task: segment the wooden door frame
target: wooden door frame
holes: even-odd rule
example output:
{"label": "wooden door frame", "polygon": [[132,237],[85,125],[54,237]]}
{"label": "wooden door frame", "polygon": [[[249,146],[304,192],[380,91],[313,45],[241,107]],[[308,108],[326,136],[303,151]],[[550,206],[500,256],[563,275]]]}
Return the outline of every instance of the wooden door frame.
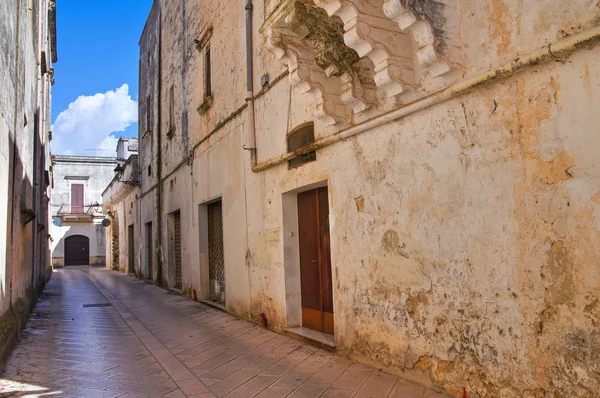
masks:
{"label": "wooden door frame", "polygon": [[88,236],[80,234],[75,234],[73,235],[65,236],[63,246],[64,264],[65,266],[70,265],[68,266],[77,265],[85,265],[83,264],[67,264],[67,242],[72,240],[75,238],[86,238],[87,242],[87,257],[88,257],[86,266],[87,265],[89,265],[90,261],[90,240]]}
{"label": "wooden door frame", "polygon": [[[298,193],[328,186],[329,206],[331,216],[331,191],[327,180],[322,180],[288,191],[282,193],[282,222],[281,235],[283,254],[286,306],[286,328],[302,326],[302,309],[300,279],[300,259],[299,238],[298,215],[298,204],[297,197]],[[336,278],[334,270],[334,259],[332,255],[331,261],[332,275],[332,286],[336,287]],[[336,291],[334,287],[333,291],[334,305],[334,319],[336,314],[335,301]],[[332,227],[330,233],[330,243],[333,248],[331,237],[334,235]]]}
{"label": "wooden door frame", "polygon": [[134,224],[130,224],[127,228],[127,248],[128,252],[127,259],[127,274],[135,273],[135,229]]}
{"label": "wooden door frame", "polygon": [[[198,264],[200,276],[200,284],[199,299],[205,301],[210,301],[210,289],[209,266],[208,221],[208,205],[220,201],[224,206],[226,198],[222,195],[217,195],[206,201],[198,204]],[[228,286],[226,282],[225,287],[225,304],[223,305],[211,302],[215,306],[226,308],[228,292],[227,293]],[[225,214],[223,214],[223,246],[226,247],[225,224]],[[224,256],[225,268],[227,268],[228,255],[225,249]]]}

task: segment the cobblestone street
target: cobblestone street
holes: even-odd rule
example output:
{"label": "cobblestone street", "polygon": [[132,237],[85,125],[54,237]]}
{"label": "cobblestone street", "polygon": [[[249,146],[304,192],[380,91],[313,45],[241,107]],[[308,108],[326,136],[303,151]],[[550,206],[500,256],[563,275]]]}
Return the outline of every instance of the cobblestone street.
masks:
{"label": "cobblestone street", "polygon": [[75,267],[56,271],[32,314],[22,339],[14,349],[0,381],[0,396],[139,397],[339,397],[370,397],[441,398],[445,396],[317,348],[268,331],[257,326],[128,276],[99,268]]}

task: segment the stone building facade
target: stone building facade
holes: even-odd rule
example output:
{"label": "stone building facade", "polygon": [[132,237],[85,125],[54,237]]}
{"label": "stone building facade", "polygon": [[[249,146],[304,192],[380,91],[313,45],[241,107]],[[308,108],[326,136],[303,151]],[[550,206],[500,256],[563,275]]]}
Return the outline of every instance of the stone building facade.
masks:
{"label": "stone building facade", "polygon": [[57,62],[55,13],[55,2],[47,0],[19,0],[0,3],[0,50],[3,55],[0,59],[0,299],[0,373],[3,369],[5,359],[25,324],[28,315],[39,293],[50,276],[50,259],[48,233],[48,206],[52,174],[49,147],[51,136],[51,96],[53,82],[53,63]]}
{"label": "stone building facade", "polygon": [[455,396],[467,391],[468,397],[592,397],[600,395],[598,323],[600,319],[600,170],[598,166],[600,114],[596,102],[600,95],[600,8],[596,1],[405,1],[290,0],[220,1],[155,0],[140,41],[139,165],[141,186],[138,202],[139,274],[152,275],[154,281],[280,332],[293,333],[334,346],[338,351],[421,382],[437,384]]}
{"label": "stone building facade", "polygon": [[91,265],[106,266],[106,231],[102,224],[105,217],[102,206],[102,192],[114,176],[114,169],[117,165],[117,158],[111,157],[53,155],[54,185],[51,198],[52,222],[50,227],[52,260],[53,267],[62,267],[66,265]]}
{"label": "stone building facade", "polygon": [[117,146],[117,154],[119,166],[114,177],[102,194],[102,201],[103,209],[110,223],[106,229],[106,268],[129,273],[138,273],[140,277],[144,277],[144,272],[139,265],[140,257],[139,246],[140,248],[139,215],[137,205],[140,189],[138,166],[138,138],[127,139],[120,137]]}

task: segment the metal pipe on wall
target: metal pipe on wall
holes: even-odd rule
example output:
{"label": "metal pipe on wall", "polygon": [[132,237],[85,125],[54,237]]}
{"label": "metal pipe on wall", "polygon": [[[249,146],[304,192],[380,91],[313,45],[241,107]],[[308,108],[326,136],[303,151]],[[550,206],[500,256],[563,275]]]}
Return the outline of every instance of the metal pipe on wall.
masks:
{"label": "metal pipe on wall", "polygon": [[162,110],[162,19],[162,4],[160,4],[158,14],[158,41],[157,45],[158,49],[157,53],[157,83],[158,81],[157,93],[157,158],[156,162],[157,166],[157,176],[156,209],[156,218],[157,228],[156,232],[157,250],[156,276],[154,280],[157,285],[162,286],[163,256],[162,211],[163,207],[162,198],[162,122],[161,114]]}
{"label": "metal pipe on wall", "polygon": [[543,47],[492,70],[480,74],[419,99],[402,107],[397,108],[366,121],[317,140],[311,144],[297,150],[268,160],[252,167],[253,172],[259,172],[275,166],[303,154],[319,149],[390,122],[397,120],[421,110],[428,108],[469,92],[475,89],[509,77],[529,67],[538,65],[553,60],[560,59],[588,46],[600,43],[600,25]]}
{"label": "metal pipe on wall", "polygon": [[246,58],[247,80],[247,93],[246,97],[248,117],[248,125],[247,129],[248,135],[247,140],[248,142],[248,146],[244,146],[244,149],[249,150],[251,154],[251,167],[253,168],[257,165],[256,148],[256,135],[255,126],[254,103],[253,76],[253,62],[252,17],[252,11],[253,9],[252,0],[246,0],[245,10],[246,14]]}

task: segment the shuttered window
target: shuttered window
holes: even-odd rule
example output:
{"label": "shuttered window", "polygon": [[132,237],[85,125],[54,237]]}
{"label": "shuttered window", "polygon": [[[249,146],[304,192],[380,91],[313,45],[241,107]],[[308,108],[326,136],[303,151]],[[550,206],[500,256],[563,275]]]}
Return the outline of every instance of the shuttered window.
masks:
{"label": "shuttered window", "polygon": [[74,214],[84,213],[84,184],[71,184],[71,212]]}

